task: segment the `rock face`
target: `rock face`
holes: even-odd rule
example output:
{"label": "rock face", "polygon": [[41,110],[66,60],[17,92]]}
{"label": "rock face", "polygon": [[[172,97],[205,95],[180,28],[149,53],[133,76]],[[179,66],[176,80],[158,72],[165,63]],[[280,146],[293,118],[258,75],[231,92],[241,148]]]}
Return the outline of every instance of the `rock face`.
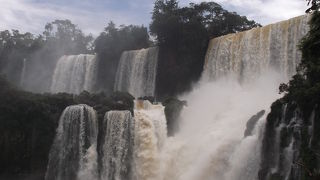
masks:
{"label": "rock face", "polygon": [[165,100],[163,104],[165,107],[164,111],[167,121],[168,136],[173,136],[175,132],[180,128],[178,127],[180,114],[184,106],[188,104],[187,103],[186,101],[181,101],[177,99],[173,98],[168,98],[170,99]]}
{"label": "rock face", "polygon": [[319,168],[319,160],[320,142],[319,144],[320,136],[320,123],[318,120],[320,116],[320,110],[317,105],[308,110],[303,110],[294,102],[285,103],[278,100],[272,106],[272,110],[267,119],[262,148],[261,159],[261,168],[259,172],[259,180],[297,180],[314,179],[318,173],[314,171]]}
{"label": "rock face", "polygon": [[244,137],[251,136],[252,134],[252,132],[256,124],[259,120],[265,113],[265,110],[263,110],[259,112],[255,115],[251,117],[248,121],[246,125],[246,129],[244,133]]}

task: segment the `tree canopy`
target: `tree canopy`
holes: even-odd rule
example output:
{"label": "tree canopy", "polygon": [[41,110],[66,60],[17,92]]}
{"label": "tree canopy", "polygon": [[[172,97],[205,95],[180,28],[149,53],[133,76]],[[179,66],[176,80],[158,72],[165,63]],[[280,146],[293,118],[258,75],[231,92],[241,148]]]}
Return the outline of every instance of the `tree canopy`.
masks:
{"label": "tree canopy", "polygon": [[111,21],[107,25],[102,33],[98,36],[94,42],[95,47],[95,51],[98,55],[99,60],[98,79],[100,86],[98,89],[102,89],[108,92],[112,92],[113,90],[114,81],[120,57],[123,51],[129,50],[133,50],[150,47],[151,41],[149,40],[149,36],[147,28],[143,26],[127,25],[121,25],[118,27]]}
{"label": "tree canopy", "polygon": [[50,78],[54,68],[57,59],[63,55],[86,53],[92,52],[92,47],[93,37],[90,35],[86,35],[74,24],[69,20],[56,20],[49,23],[44,27],[44,31],[42,35],[38,35],[36,36],[28,32],[26,33],[22,33],[17,30],[11,30],[13,31],[6,30],[0,32],[0,73],[6,74],[6,76],[11,82],[15,82],[19,86],[24,61],[28,61],[28,66],[32,67],[32,71],[29,71],[28,76],[24,79],[29,82],[27,87],[24,88],[32,91],[41,92],[48,88],[51,80]]}
{"label": "tree canopy", "polygon": [[198,80],[203,69],[203,65],[209,40],[214,37],[246,30],[259,26],[261,25],[235,13],[223,9],[219,4],[212,2],[204,2],[197,4],[191,3],[186,7],[179,7],[178,0],[157,0],[155,3],[152,15],[152,21],[150,25],[150,31],[153,36],[155,36],[159,46],[160,45],[157,87],[157,94],[160,96],[171,96],[189,89],[192,82],[194,82]]}
{"label": "tree canopy", "polygon": [[92,43],[93,39],[92,35],[90,35],[86,36],[78,27],[69,20],[56,20],[54,21],[46,24],[45,27],[45,31],[43,32],[44,38],[51,46],[55,46],[59,47],[64,50],[64,55],[73,54],[86,53],[90,53],[90,50],[92,50]]}
{"label": "tree canopy", "polygon": [[320,103],[320,51],[319,53],[320,45],[319,41],[320,37],[320,12],[316,11],[315,10],[309,23],[310,29],[308,33],[302,40],[300,45],[300,49],[302,52],[302,59],[297,69],[297,74],[293,76],[292,80],[287,84],[281,84],[280,88],[280,92],[286,92],[285,100],[290,101],[294,101],[298,103],[300,107],[304,108],[307,112],[311,111],[313,106]]}

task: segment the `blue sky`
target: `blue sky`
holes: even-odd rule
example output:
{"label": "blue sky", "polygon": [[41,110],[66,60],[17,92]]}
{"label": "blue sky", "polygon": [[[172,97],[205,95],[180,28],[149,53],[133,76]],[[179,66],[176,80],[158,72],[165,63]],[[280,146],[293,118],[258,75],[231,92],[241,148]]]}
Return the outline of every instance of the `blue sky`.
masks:
{"label": "blue sky", "polygon": [[[0,0],[0,30],[9,29],[17,29],[23,32],[28,31],[37,34],[42,32],[46,23],[58,19],[69,19],[76,24],[86,33],[91,33],[95,36],[99,34],[107,23],[112,19],[117,25],[124,24],[132,24],[148,26],[151,20],[151,14],[153,7],[154,0]],[[235,11],[242,15],[246,15],[250,19],[252,19],[264,25],[287,19],[296,16],[303,14],[307,4],[305,0],[214,0],[226,9],[230,11]],[[204,0],[180,0],[180,5],[183,6],[191,2],[200,2]]]}

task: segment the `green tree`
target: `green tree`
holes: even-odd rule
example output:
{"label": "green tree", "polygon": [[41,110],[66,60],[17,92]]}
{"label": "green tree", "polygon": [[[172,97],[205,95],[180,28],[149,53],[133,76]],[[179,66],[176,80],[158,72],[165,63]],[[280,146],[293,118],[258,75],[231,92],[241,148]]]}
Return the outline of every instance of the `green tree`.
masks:
{"label": "green tree", "polygon": [[176,94],[189,89],[192,83],[198,80],[203,69],[203,65],[209,39],[215,37],[231,33],[247,30],[260,25],[253,21],[249,21],[246,17],[240,16],[233,12],[229,12],[223,9],[219,4],[212,2],[203,2],[199,4],[192,3],[187,7],[179,7],[177,0],[157,0],[155,3],[152,16],[152,21],[150,25],[150,31],[156,38],[160,47],[158,72],[157,79],[157,93],[160,97],[169,96],[173,96]]}
{"label": "green tree", "polygon": [[148,47],[151,45],[151,41],[149,39],[149,35],[146,27],[142,26],[127,25],[129,26],[122,25],[118,27],[111,21],[104,30],[97,38],[94,43],[95,47],[95,51],[98,55],[99,60],[98,81],[101,86],[96,88],[106,91],[109,93],[113,92],[114,81],[120,57],[123,51],[139,49]]}
{"label": "green tree", "polygon": [[43,33],[45,40],[52,46],[60,47],[60,49],[63,49],[64,54],[69,54],[90,53],[91,48],[90,44],[93,40],[93,39],[92,35],[90,35],[86,36],[78,27],[69,20],[56,20],[54,21],[46,24],[45,29]]}
{"label": "green tree", "polygon": [[16,82],[20,82],[20,79],[23,59],[27,59],[28,58],[43,45],[43,41],[42,36],[36,37],[30,33],[21,33],[17,30],[10,31],[6,30],[0,32],[0,73],[4,73],[10,81]]}
{"label": "green tree", "polygon": [[[300,64],[297,70],[297,74],[293,76],[292,80],[289,83],[286,88],[282,88],[282,92],[286,92],[285,99],[296,102],[307,110],[320,102],[320,51],[319,53],[320,45],[320,15],[319,11],[315,11],[309,23],[310,29],[308,33],[302,40],[300,45],[300,49],[302,52],[302,59]],[[283,83],[281,87],[284,87]]]}
{"label": "green tree", "polygon": [[28,62],[28,67],[32,69],[27,74],[29,75],[24,79],[28,82],[25,88],[37,92],[47,90],[50,85],[52,75],[57,59],[64,55],[87,53],[92,53],[92,45],[93,39],[91,35],[86,36],[80,29],[69,20],[56,20],[47,24],[43,33],[43,35],[36,36],[28,32],[26,33],[21,33],[17,30],[10,31],[6,30],[0,32],[0,73],[5,74],[8,79],[16,85],[19,85],[23,66],[24,59]]}

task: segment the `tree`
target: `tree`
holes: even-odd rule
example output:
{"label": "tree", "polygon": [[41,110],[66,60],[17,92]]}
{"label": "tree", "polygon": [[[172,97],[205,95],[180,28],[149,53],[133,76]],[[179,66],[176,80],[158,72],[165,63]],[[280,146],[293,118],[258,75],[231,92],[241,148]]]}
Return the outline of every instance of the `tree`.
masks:
{"label": "tree", "polygon": [[28,58],[43,45],[43,41],[42,36],[36,37],[30,33],[21,33],[17,30],[10,31],[6,30],[0,32],[0,73],[4,73],[10,81],[16,82],[20,82],[21,73],[20,71],[22,68],[22,63],[23,59],[27,59]]}
{"label": "tree", "polygon": [[319,41],[320,37],[320,11],[314,11],[311,19],[309,23],[310,29],[308,33],[302,40],[300,45],[300,49],[302,52],[302,59],[297,69],[297,74],[293,76],[286,88],[282,90],[287,94],[283,97],[288,101],[294,101],[307,112],[311,110],[314,105],[320,103],[320,51],[319,53],[320,45]]}
{"label": "tree", "polygon": [[94,40],[95,49],[94,49],[97,54],[99,59],[98,74],[98,81],[101,86],[96,89],[100,89],[110,93],[113,91],[115,77],[120,57],[123,51],[139,49],[149,47],[151,43],[149,39],[149,35],[146,27],[142,26],[127,25],[122,25],[118,27],[111,21],[105,28],[103,32],[99,35],[95,41]]}
{"label": "tree", "polygon": [[92,53],[92,43],[93,39],[91,35],[86,35],[74,24],[69,20],[56,20],[47,24],[43,33],[43,35],[36,36],[28,32],[26,33],[21,33],[17,30],[10,31],[6,30],[0,32],[0,73],[5,74],[10,82],[15,82],[15,85],[20,85],[21,81],[21,75],[24,67],[28,75],[23,78],[27,83],[23,83],[25,89],[37,92],[47,91],[50,86],[51,78],[56,62],[61,56],[65,55],[85,53]]}
{"label": "tree", "polygon": [[162,97],[167,96],[173,96],[189,89],[192,83],[198,80],[201,74],[209,39],[226,34],[247,30],[261,25],[255,22],[247,20],[245,16],[240,16],[233,12],[229,12],[223,9],[219,4],[212,2],[203,2],[199,4],[191,3],[186,7],[179,7],[177,0],[157,0],[155,3],[152,16],[152,21],[150,25],[150,33],[155,36],[160,47],[157,81],[157,94]]}
{"label": "tree", "polygon": [[315,11],[319,10],[320,6],[320,0],[306,0],[308,1],[308,5],[312,4],[310,5],[312,6],[305,11],[308,13],[314,11]]}
{"label": "tree", "polygon": [[78,27],[69,20],[56,20],[54,21],[46,24],[45,29],[43,33],[45,39],[50,45],[63,50],[64,54],[70,54],[89,53],[92,49],[92,47],[90,47],[91,42],[93,41],[93,37],[90,35],[86,36]]}

